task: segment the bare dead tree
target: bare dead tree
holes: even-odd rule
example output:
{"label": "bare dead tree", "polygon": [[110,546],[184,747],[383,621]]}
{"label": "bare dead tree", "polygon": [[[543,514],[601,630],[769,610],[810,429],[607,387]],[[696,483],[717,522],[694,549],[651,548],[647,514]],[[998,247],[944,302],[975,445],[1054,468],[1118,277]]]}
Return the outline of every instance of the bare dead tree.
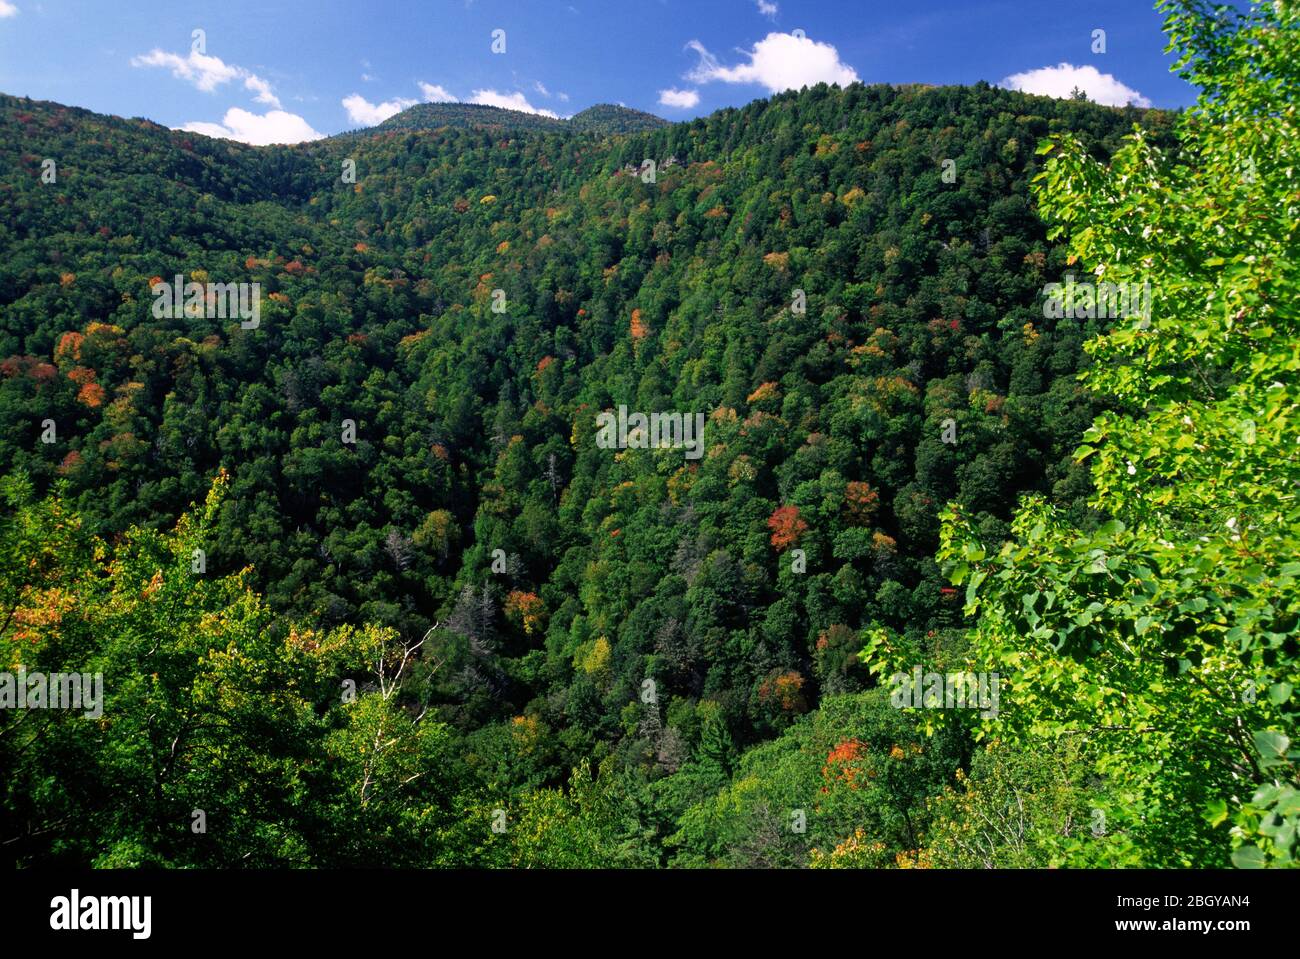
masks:
{"label": "bare dead tree", "polygon": [[[404,674],[426,642],[443,624],[439,620],[416,643],[403,642],[396,651],[389,648],[381,648],[377,656],[375,673],[379,695],[386,704],[398,695]],[[372,799],[376,770],[380,761],[386,753],[399,743],[401,736],[392,735],[390,718],[393,712],[387,709],[381,711],[365,762],[359,791],[362,808]],[[412,726],[420,724],[430,708],[427,701],[412,722]],[[432,671],[436,672],[443,664],[445,658],[432,661]],[[403,781],[403,786],[422,774],[421,772]]]}
{"label": "bare dead tree", "polygon": [[544,477],[550,484],[554,501],[558,497],[558,490],[562,483],[557,466],[557,459],[554,453],[548,455],[547,465],[544,473]]}
{"label": "bare dead tree", "polygon": [[385,548],[399,571],[403,571],[410,565],[410,553],[411,541],[402,534],[396,530],[391,530],[385,540]]}

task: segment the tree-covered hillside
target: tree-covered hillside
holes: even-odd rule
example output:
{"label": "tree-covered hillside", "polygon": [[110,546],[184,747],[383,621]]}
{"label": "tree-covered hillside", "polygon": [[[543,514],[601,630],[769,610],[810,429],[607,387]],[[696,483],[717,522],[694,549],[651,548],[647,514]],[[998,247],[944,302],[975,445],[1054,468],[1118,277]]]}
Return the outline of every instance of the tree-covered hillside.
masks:
{"label": "tree-covered hillside", "polygon": [[[391,134],[291,148],[254,149],[44,105],[7,100],[4,294],[3,467],[25,469],[43,488],[60,479],[97,530],[169,525],[225,465],[235,494],[210,557],[218,570],[252,565],[276,608],[335,621],[359,617],[419,634],[469,585],[536,592],[549,611],[546,636],[570,633],[584,606],[601,608],[599,631],[608,632],[644,602],[640,582],[667,589],[672,547],[700,562],[725,544],[747,604],[734,626],[748,632],[780,609],[783,656],[810,657],[810,635],[837,623],[946,621],[933,564],[938,505],[955,495],[996,525],[1022,489],[1059,490],[1071,502],[1086,489],[1063,458],[1092,412],[1072,378],[1089,323],[1043,321],[1039,289],[1064,269],[1026,195],[1037,138],[1068,127],[1106,151],[1132,119],[1121,112],[988,89],[906,90],[858,87],[788,95],[661,132],[608,141],[564,134],[503,141],[483,129]],[[593,444],[596,412],[615,406],[708,413],[707,456],[607,455]],[[197,316],[159,321],[150,314],[152,282],[195,273],[214,282],[259,281],[264,301],[258,330]],[[778,586],[779,555],[794,543],[768,525],[789,516],[809,559],[807,575]],[[601,559],[639,578],[634,588],[584,600],[560,583],[598,585]],[[491,579],[490,552],[499,547],[511,557],[510,574]],[[843,594],[810,619],[808,601],[829,591]],[[58,443],[37,442],[44,417],[59,423]],[[41,183],[40,159],[57,160],[58,182]],[[957,420],[957,443],[942,442],[940,420]],[[345,418],[357,422],[357,443],[340,441]],[[684,525],[664,503],[699,516]]]}
{"label": "tree-covered hillside", "polygon": [[[596,104],[566,119],[483,105],[462,103],[424,103],[412,106],[383,121],[374,130],[436,131],[447,127],[490,130],[514,135],[539,131],[589,133],[608,136],[652,130],[668,126],[667,121],[648,113],[613,104]],[[345,136],[370,136],[372,131],[362,130]]]}
{"label": "tree-covered hillside", "polygon": [[[1020,659],[989,657],[953,577],[955,516],[973,545],[1026,536],[1016,505],[1028,493],[1085,536],[1113,517],[1108,487],[1075,451],[1094,419],[1127,411],[1133,398],[1079,381],[1111,319],[1045,315],[1043,288],[1092,267],[1086,242],[1048,236],[1031,183],[1045,172],[1044,138],[1064,138],[1101,170],[1136,126],[1153,149],[1176,152],[1186,117],[1024,95],[983,85],[969,87],[816,86],[685,123],[631,131],[606,110],[524,129],[448,121],[450,104],[415,108],[368,132],[289,147],[254,148],[41,102],[0,97],[0,471],[6,475],[0,543],[1,650],[15,668],[103,668],[107,701],[100,723],[50,713],[21,719],[40,745],[24,753],[0,715],[7,778],[0,829],[26,863],[537,865],[1044,865],[1070,861],[1167,863],[1156,851],[1070,833],[1124,779],[1067,734],[1033,745],[1019,723],[1007,740],[892,705],[880,663],[959,669],[975,651],[1010,677]],[[619,411],[702,416],[698,448],[606,448],[597,417]],[[195,307],[158,315],[155,291],[178,275],[193,283],[259,283],[257,325]],[[964,832],[1018,783],[1028,791],[1024,841],[987,852]],[[191,842],[193,809],[221,825]],[[56,771],[87,763],[73,790]]]}

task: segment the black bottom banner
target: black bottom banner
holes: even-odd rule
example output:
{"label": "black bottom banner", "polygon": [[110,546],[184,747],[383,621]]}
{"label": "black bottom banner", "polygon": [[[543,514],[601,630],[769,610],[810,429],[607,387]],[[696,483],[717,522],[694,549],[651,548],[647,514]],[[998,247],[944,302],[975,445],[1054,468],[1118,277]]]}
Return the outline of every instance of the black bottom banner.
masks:
{"label": "black bottom banner", "polygon": [[793,937],[861,935],[863,921],[887,934],[909,928],[944,936],[944,929],[969,943],[1032,944],[1135,940],[1152,944],[1200,940],[1206,947],[1231,949],[1245,937],[1279,941],[1295,926],[1289,912],[1300,893],[1300,873],[1268,872],[1041,871],[1037,872],[851,871],[822,872],[732,871],[685,872],[191,871],[64,871],[9,871],[2,880],[7,934],[18,942],[116,940],[124,944],[155,942],[171,945],[265,944],[345,946],[399,942],[421,932],[439,938],[484,936],[498,949],[515,939],[532,947],[565,926],[586,938],[604,930],[617,942],[633,939],[680,943],[685,930],[696,929],[707,940],[712,929],[730,946],[749,940],[769,946],[777,925]]}

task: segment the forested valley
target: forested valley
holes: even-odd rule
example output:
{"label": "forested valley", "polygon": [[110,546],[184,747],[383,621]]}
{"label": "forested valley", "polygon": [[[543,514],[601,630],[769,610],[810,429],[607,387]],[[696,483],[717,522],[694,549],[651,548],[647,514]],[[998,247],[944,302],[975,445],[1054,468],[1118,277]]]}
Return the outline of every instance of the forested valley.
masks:
{"label": "forested valley", "polygon": [[[23,866],[804,867],[1288,866],[1300,855],[1295,727],[1300,595],[1297,220],[1300,209],[1300,13],[1272,3],[1213,29],[1188,5],[1172,4],[1169,36],[1203,99],[1180,114],[1033,96],[992,87],[816,86],[678,124],[604,106],[579,123],[523,121],[509,111],[424,104],[376,128],[289,147],[253,147],[51,103],[0,96],[0,653],[6,670],[103,673],[103,714],[0,710],[0,847]],[[702,416],[698,448],[607,448],[598,418],[618,411]],[[993,709],[899,708],[892,675],[993,674]],[[1149,316],[1045,308],[1045,289],[1068,278],[1149,286]],[[187,302],[159,312],[158,286],[257,283],[256,322]]]}

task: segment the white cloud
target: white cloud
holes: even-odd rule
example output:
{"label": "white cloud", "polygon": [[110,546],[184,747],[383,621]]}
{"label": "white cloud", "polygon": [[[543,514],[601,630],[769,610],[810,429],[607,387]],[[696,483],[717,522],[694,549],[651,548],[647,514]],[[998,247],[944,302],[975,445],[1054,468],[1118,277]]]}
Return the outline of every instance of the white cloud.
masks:
{"label": "white cloud", "polygon": [[1151,107],[1151,101],[1139,92],[1127,86],[1110,74],[1102,74],[1093,66],[1076,66],[1063,62],[1054,67],[1045,67],[1011,75],[1001,81],[1000,86],[1033,94],[1045,95],[1060,98],[1068,98],[1075,88],[1082,89],[1093,102],[1113,106],[1125,106],[1130,102],[1139,107]]}
{"label": "white cloud", "polygon": [[260,115],[238,108],[231,108],[226,113],[221,124],[199,121],[187,123],[179,129],[214,137],[230,139],[254,145],[294,143],[322,138],[323,134],[316,131],[301,116],[276,109]]}
{"label": "white cloud", "polygon": [[16,16],[19,12],[19,8],[7,0],[0,0],[0,19]]}
{"label": "white cloud", "polygon": [[516,92],[512,94],[503,94],[491,89],[474,90],[473,96],[468,102],[476,104],[486,105],[559,119],[558,115],[552,111],[538,108],[531,105],[522,92]]}
{"label": "white cloud", "polygon": [[431,84],[422,81],[418,83],[426,102],[441,103],[456,102],[456,97],[443,87],[439,85]]}
{"label": "white cloud", "polygon": [[755,0],[758,11],[760,14],[774,20],[778,12],[778,5],[768,0]]}
{"label": "white cloud", "polygon": [[563,102],[568,102],[570,99],[570,95],[562,91],[551,92],[541,81],[535,81],[532,88],[541,96],[549,98],[553,97]]}
{"label": "white cloud", "polygon": [[135,67],[168,67],[174,76],[191,83],[200,91],[213,92],[218,86],[237,79],[242,80],[245,88],[255,93],[255,101],[273,106],[278,109],[281,105],[268,82],[246,69],[233,64],[227,64],[218,57],[206,55],[193,50],[185,57],[155,48],[145,55],[133,57],[130,64]]}
{"label": "white cloud", "polygon": [[237,67],[225,64],[220,58],[208,56],[192,50],[187,58],[155,48],[148,54],[131,58],[131,65],[137,67],[150,66],[169,67],[177,78],[189,81],[202,91],[211,93],[218,86],[239,77],[240,73]]}
{"label": "white cloud", "polygon": [[698,65],[686,75],[688,79],[697,83],[720,81],[730,83],[760,84],[773,93],[809,86],[822,82],[845,85],[858,81],[855,69],[840,61],[837,49],[832,45],[792,34],[773,32],[760,41],[748,52],[749,62],[732,67],[723,66],[698,40],[691,40],[686,46],[701,56]]}
{"label": "white cloud", "polygon": [[280,100],[273,93],[269,84],[264,80],[254,75],[250,75],[245,78],[244,83],[245,88],[256,93],[255,101],[273,106],[278,110],[281,106]]}
{"label": "white cloud", "polygon": [[682,109],[689,109],[697,106],[700,100],[698,92],[694,90],[681,90],[670,88],[659,91],[658,103],[663,106]]}
{"label": "white cloud", "polygon": [[417,100],[398,97],[378,104],[371,103],[359,94],[353,93],[341,101],[351,121],[361,126],[373,126],[411,106],[416,105]]}

